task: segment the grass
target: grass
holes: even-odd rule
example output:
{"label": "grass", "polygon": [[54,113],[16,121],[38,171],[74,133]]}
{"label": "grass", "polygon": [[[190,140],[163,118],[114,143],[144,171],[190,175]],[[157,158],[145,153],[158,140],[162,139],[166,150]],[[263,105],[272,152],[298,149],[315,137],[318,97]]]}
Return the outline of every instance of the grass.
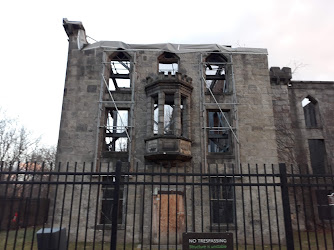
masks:
{"label": "grass", "polygon": [[[27,228],[26,232],[25,241],[24,238],[25,229],[14,230],[10,230],[7,237],[7,231],[0,231],[0,248],[1,250],[5,249],[6,237],[7,241],[6,249],[31,249],[37,250],[37,244],[36,233],[35,235],[33,244],[33,248],[31,248],[32,241],[34,232],[33,228]],[[331,232],[327,232],[324,234],[323,232],[319,232],[316,234],[313,232],[300,232],[300,238],[298,232],[294,232],[294,239],[295,249],[316,249],[317,243],[316,235],[317,235],[319,249],[334,249],[334,245],[332,236]],[[270,246],[270,245],[259,246],[247,245],[247,247],[244,245],[238,244],[238,249],[276,249],[280,249],[277,245]],[[77,245],[73,242],[70,242],[69,246],[69,250],[79,249],[85,249],[85,242],[78,242]],[[110,249],[110,243],[105,241],[103,245],[102,242],[95,242],[95,249],[99,250],[102,249]],[[86,245],[86,249],[93,249],[93,243],[87,241]],[[129,250],[132,249],[132,244],[126,244],[125,250]],[[123,244],[119,244],[116,249],[124,249]],[[140,245],[134,243],[134,249],[140,249]],[[152,246],[152,250],[158,249],[158,246]],[[287,248],[282,245],[281,249],[285,249]],[[150,249],[149,246],[143,249]],[[237,249],[236,244],[233,249]],[[174,249],[171,245],[169,249]],[[166,247],[161,247],[161,249],[166,249]],[[178,246],[178,249],[181,249],[181,246]],[[24,248],[22,246],[24,240]]]}

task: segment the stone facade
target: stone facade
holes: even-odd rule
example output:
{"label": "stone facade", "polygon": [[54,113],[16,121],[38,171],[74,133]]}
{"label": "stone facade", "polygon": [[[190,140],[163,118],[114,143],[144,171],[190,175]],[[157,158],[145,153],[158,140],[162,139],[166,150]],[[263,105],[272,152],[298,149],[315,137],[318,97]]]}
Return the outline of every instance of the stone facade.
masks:
{"label": "stone facade", "polygon": [[[332,173],[330,167],[334,165],[333,157],[334,149],[333,145],[334,137],[333,138],[334,125],[333,114],[334,110],[333,99],[334,91],[334,82],[296,81],[291,80],[291,70],[287,68],[280,69],[274,67],[270,69],[273,105],[274,110],[275,124],[277,136],[278,152],[279,161],[295,165],[301,165],[304,172],[315,173],[314,168],[318,167],[312,162],[311,155],[312,148],[308,140],[319,140],[323,141],[325,149],[322,156],[316,155],[318,158],[323,157],[324,169],[322,169],[324,173]],[[277,78],[278,74],[282,79]]]}
{"label": "stone facade", "polygon": [[[69,38],[69,51],[58,145],[57,162],[70,162],[63,171],[80,171],[73,162],[93,164],[86,166],[86,171],[110,171],[114,169],[117,160],[122,160],[124,167],[129,167],[133,171],[150,171],[159,172],[163,165],[163,172],[187,172],[204,173],[217,171],[231,174],[249,171],[247,164],[268,164],[266,168],[251,168],[250,173],[272,173],[271,165],[282,161],[294,163],[307,154],[306,138],[326,139],[327,162],[333,161],[333,118],[333,92],[321,93],[329,86],[333,89],[333,83],[317,83],[291,82],[291,71],[274,67],[269,75],[267,56],[267,51],[263,49],[232,48],[220,46],[218,50],[211,47],[189,46],[189,51],[175,49],[177,45],[130,45],[114,42],[86,43],[84,26],[79,22],[69,22],[65,19],[64,26]],[[302,98],[311,95],[318,100],[322,126],[309,133],[303,125],[303,110],[300,104]],[[130,217],[126,231],[130,239],[134,229],[132,225],[135,221],[139,231],[141,216],[145,216],[143,228],[158,222],[149,215],[151,208],[142,209],[139,202],[136,208],[129,206],[128,214],[137,216]],[[205,217],[196,219],[196,225],[203,225],[205,230],[209,230],[210,201],[206,200],[201,208],[196,206],[195,211],[202,209]],[[255,200],[262,194],[256,190],[246,186],[245,189],[236,188],[234,196],[236,207],[240,207],[242,203],[241,192],[251,192]],[[80,221],[76,203],[71,209],[64,203],[64,221],[68,220],[69,213],[74,221]],[[142,198],[142,191],[129,190],[128,200],[152,199],[164,189]],[[187,202],[191,189],[174,186],[175,198]],[[89,209],[90,217],[101,216],[99,212],[100,205],[84,203],[83,212]],[[88,191],[87,187],[80,195],[85,199],[89,195],[96,196],[99,191],[95,188]],[[281,212],[281,201],[271,196],[268,202],[277,206]],[[94,225],[92,221],[88,223],[88,238],[92,238]],[[147,241],[149,235],[142,232],[134,234],[138,241],[142,235]],[[114,65],[120,65],[126,73],[117,72]],[[238,209],[235,213],[241,224],[242,212]],[[160,67],[173,66],[166,71],[159,72]],[[257,210],[263,204],[254,203],[252,209]],[[255,224],[262,219],[256,215],[252,219]],[[250,216],[251,210],[248,206],[243,213]],[[272,234],[279,227],[272,222]],[[237,233],[241,236],[245,233],[241,226]],[[217,70],[215,75],[207,73],[213,68]],[[280,197],[280,191],[269,189]],[[260,230],[255,233],[257,238],[261,237]],[[196,180],[198,182],[208,182],[208,179]],[[189,216],[189,228],[193,220]],[[285,233],[281,229],[280,238]],[[130,81],[123,85],[122,80]],[[293,133],[282,133],[286,131],[293,131]],[[296,149],[290,154],[290,148]],[[208,195],[208,190],[201,190]],[[62,188],[59,193],[65,192]]]}

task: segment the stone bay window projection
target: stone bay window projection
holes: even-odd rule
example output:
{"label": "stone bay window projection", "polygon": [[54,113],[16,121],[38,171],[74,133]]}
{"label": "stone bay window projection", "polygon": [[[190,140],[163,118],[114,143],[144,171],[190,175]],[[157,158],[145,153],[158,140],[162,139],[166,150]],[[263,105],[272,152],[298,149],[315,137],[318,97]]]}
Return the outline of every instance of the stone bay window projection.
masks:
{"label": "stone bay window projection", "polygon": [[152,160],[165,159],[169,158],[174,159],[190,160],[191,156],[190,147],[191,143],[189,133],[191,125],[190,124],[190,106],[192,87],[190,78],[184,76],[180,73],[164,75],[166,74],[163,71],[153,78],[148,76],[147,80],[147,84],[145,88],[148,99],[147,106],[148,110],[147,125],[148,137],[146,140],[146,147],[147,149],[146,158]]}

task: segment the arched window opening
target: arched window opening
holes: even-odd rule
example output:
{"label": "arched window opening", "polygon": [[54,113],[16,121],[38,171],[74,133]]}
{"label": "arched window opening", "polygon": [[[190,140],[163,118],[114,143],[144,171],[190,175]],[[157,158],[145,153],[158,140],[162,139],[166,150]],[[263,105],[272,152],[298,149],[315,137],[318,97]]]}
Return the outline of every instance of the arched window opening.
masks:
{"label": "arched window opening", "polygon": [[179,58],[176,54],[167,52],[164,52],[163,54],[158,57],[159,67],[159,72],[164,72],[165,75],[168,75],[169,71],[172,75],[175,75],[176,72],[178,72],[178,68]]}
{"label": "arched window opening", "polygon": [[318,123],[317,122],[317,102],[313,97],[309,96],[305,98],[304,98],[302,102],[303,111],[304,111],[305,124],[307,128],[317,127]]}
{"label": "arched window opening", "polygon": [[206,59],[205,67],[206,83],[207,88],[208,88],[214,93],[226,93],[230,92],[230,91],[227,78],[227,60],[223,55],[219,54],[210,54]]}
{"label": "arched window opening", "polygon": [[112,91],[118,91],[124,89],[130,88],[130,71],[131,67],[130,60],[130,56],[124,52],[116,52],[118,53],[112,55],[110,59],[110,73],[109,90]]}

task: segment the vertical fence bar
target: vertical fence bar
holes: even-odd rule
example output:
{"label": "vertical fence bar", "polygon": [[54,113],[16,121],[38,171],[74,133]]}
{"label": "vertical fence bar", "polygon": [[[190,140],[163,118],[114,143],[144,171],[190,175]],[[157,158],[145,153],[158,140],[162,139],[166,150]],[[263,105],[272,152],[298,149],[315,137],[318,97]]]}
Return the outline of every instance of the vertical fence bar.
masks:
{"label": "vertical fence bar", "polygon": [[141,219],[141,250],[143,249],[144,237],[144,223],[145,207],[145,199],[146,179],[146,174],[147,176],[146,169],[146,165],[144,165],[144,170],[143,183],[144,183],[142,187],[142,194],[141,211],[142,214]]}
{"label": "vertical fence bar", "polygon": [[28,225],[29,223],[27,214],[30,214],[27,212],[27,208],[30,213],[31,205],[32,195],[34,186],[34,182],[36,173],[36,162],[33,164],[31,164],[32,167],[32,165],[34,166],[33,171],[32,182],[30,187],[30,191],[29,198],[25,203],[24,221],[23,223],[24,227],[24,232],[22,245],[22,249],[24,249],[25,244],[26,236]]}
{"label": "vertical fence bar", "polygon": [[[87,234],[89,226],[88,227],[89,221],[89,214],[90,208],[91,192],[92,183],[93,171],[94,165],[95,164],[91,163],[90,174],[88,175],[89,179],[89,185],[88,190],[89,188],[88,195],[88,201],[87,206],[86,221],[85,236],[84,245],[84,249],[86,249],[87,239]],[[61,226],[60,227],[61,229]]]}
{"label": "vertical fence bar", "polygon": [[241,187],[242,207],[243,225],[244,237],[244,241],[245,249],[247,249],[247,238],[246,221],[245,202],[244,191],[244,185],[243,179],[244,181],[243,171],[243,167],[241,163],[240,164],[240,177]]}
{"label": "vertical fence bar", "polygon": [[[303,207],[304,217],[304,221],[306,229],[307,236],[307,240],[309,249],[311,249],[310,233],[308,232],[310,231],[307,213],[306,211],[306,207],[305,194],[304,188],[307,187],[305,183],[304,182],[304,178],[302,177],[300,177],[300,183],[302,184],[301,188],[302,196]],[[298,170],[299,174],[302,174],[301,166],[299,164],[298,166]]]}
{"label": "vertical fence bar", "polygon": [[262,245],[262,249],[264,249],[264,244],[263,227],[262,216],[261,199],[260,182],[259,176],[258,165],[259,164],[255,164],[257,180],[257,186],[258,200],[259,218],[260,224],[261,240]]}
{"label": "vertical fence bar", "polygon": [[254,216],[253,200],[252,193],[252,179],[251,175],[250,164],[248,164],[248,173],[249,191],[250,203],[251,217],[252,237],[253,243],[253,247],[255,250],[256,242],[255,233]]}
{"label": "vertical fence bar", "polygon": [[[17,212],[18,214],[16,226],[14,240],[14,244],[13,249],[16,249],[17,240],[19,228],[20,224],[22,220],[22,212],[21,212],[23,205],[27,200],[25,199],[25,195],[26,185],[18,184],[23,187],[20,189],[22,190],[18,190],[18,197],[20,197],[19,200],[18,210]],[[27,181],[28,179],[27,175],[25,172],[23,175],[23,181]],[[26,172],[28,171],[28,163],[26,163],[25,166],[25,170],[22,171]],[[23,214],[23,217],[25,217],[25,214]],[[18,167],[20,170],[20,165]],[[26,204],[25,205],[26,207]]]}
{"label": "vertical fence bar", "polygon": [[307,182],[309,198],[310,204],[309,209],[311,209],[311,216],[314,228],[315,239],[316,241],[317,249],[319,249],[319,241],[317,231],[317,226],[316,215],[314,209],[313,192],[315,192],[313,187],[312,186],[311,178],[313,179],[313,176],[311,177],[311,172],[310,174],[309,169],[307,166],[306,170],[307,176]]}
{"label": "vertical fence bar", "polygon": [[133,224],[132,241],[132,249],[134,249],[136,228],[136,218],[137,196],[138,177],[138,161],[136,164],[135,176],[134,194],[133,211]]}
{"label": "vertical fence bar", "polygon": [[120,185],[121,177],[121,166],[122,164],[120,160],[118,160],[116,164],[115,181],[114,186],[115,184],[114,191],[113,203],[112,216],[112,221],[111,240],[110,249],[112,250],[116,250],[117,244],[117,228],[118,220],[117,222],[118,216],[118,209]]}
{"label": "vertical fence bar", "polygon": [[128,210],[129,193],[130,183],[130,166],[128,163],[127,170],[124,180],[124,189],[126,190],[125,199],[123,197],[123,202],[125,202],[124,207],[125,214],[124,217],[124,228],[125,232],[124,233],[124,237],[123,242],[124,242],[123,246],[123,250],[125,250],[126,249],[127,235],[126,233],[127,229]]}
{"label": "vertical fence bar", "polygon": [[268,223],[269,234],[270,246],[272,250],[273,243],[272,245],[272,240],[271,223],[270,207],[269,198],[268,186],[267,177],[268,177],[266,168],[268,167],[264,164],[263,166],[264,170],[264,175],[265,175],[264,179],[265,183],[265,189],[267,209]]}
{"label": "vertical fence bar", "polygon": [[[37,201],[37,208],[36,208],[34,221],[32,235],[31,245],[31,249],[33,249],[35,237],[36,228],[37,224],[37,219],[39,212],[40,208],[40,204],[41,194],[42,186],[44,175],[45,174],[41,175],[40,176],[40,182],[38,190]],[[42,165],[41,172],[44,173],[45,164],[43,161]],[[45,221],[43,219],[43,225]]]}
{"label": "vertical fence bar", "polygon": [[[86,166],[84,161],[83,165],[83,169],[81,173],[81,179],[80,192],[79,196],[78,213],[76,229],[76,236],[75,245],[75,249],[77,249],[78,245],[79,232],[80,226],[81,217],[81,213],[82,199],[83,187],[85,168]],[[58,185],[57,186],[58,188]]]}
{"label": "vertical fence bar", "polygon": [[151,217],[150,230],[150,235],[149,242],[150,246],[149,249],[152,250],[152,242],[153,226],[153,215],[154,199],[154,183],[153,185],[154,181],[154,166],[152,166],[151,169],[151,178],[150,178],[152,183],[151,184],[151,209],[150,213]]}
{"label": "vertical fence bar", "polygon": [[97,188],[96,186],[97,192],[96,202],[95,211],[95,218],[94,227],[93,244],[93,250],[95,250],[96,237],[97,225],[98,216],[99,210],[99,205],[101,181],[101,164],[100,162],[99,166],[96,166],[98,174],[97,177],[98,178],[97,183]]}
{"label": "vertical fence bar", "polygon": [[[68,175],[69,163],[67,163],[66,166],[65,183],[63,186],[64,190],[63,191],[62,203],[61,208],[60,225],[59,226],[60,230],[62,229],[63,221],[64,210],[65,206],[66,196],[67,183],[68,179]],[[61,237],[59,237],[58,242],[58,246],[60,246],[60,243]],[[61,163],[59,163],[59,170],[61,167]]]}
{"label": "vertical fence bar", "polygon": [[275,213],[277,229],[278,241],[279,249],[281,249],[281,245],[280,230],[280,225],[279,220],[278,209],[277,200],[276,189],[275,172],[274,165],[271,165],[272,175],[272,179],[274,186],[273,185],[274,191],[274,199],[275,209]]}
{"label": "vertical fence bar", "polygon": [[[187,184],[186,186],[187,180],[187,175],[184,175],[183,179],[184,187],[183,185],[184,193],[184,199],[185,205],[184,203],[185,211],[185,229],[187,233],[188,231],[188,215],[187,210],[188,212],[187,201]],[[184,165],[184,169],[183,172],[186,173],[187,173],[186,165]]]}
{"label": "vertical fence bar", "polygon": [[[71,233],[72,214],[73,208],[74,198],[75,186],[76,180],[77,166],[77,162],[75,162],[74,169],[73,178],[72,191],[71,196],[70,211],[69,216],[68,229],[68,233],[67,248],[69,248],[69,245]],[[43,229],[44,231],[44,226]],[[51,174],[50,175],[51,177]]]}
{"label": "vertical fence bar", "polygon": [[294,244],[292,227],[291,216],[290,206],[288,189],[287,182],[286,166],[284,162],[279,164],[281,183],[281,187],[282,197],[283,207],[285,230],[287,249],[292,250],[294,249]]}
{"label": "vertical fence bar", "polygon": [[[299,214],[300,212],[298,208],[297,197],[296,193],[299,191],[299,195],[301,193],[300,189],[302,188],[300,187],[296,187],[295,177],[294,170],[294,166],[291,165],[290,167],[292,176],[293,192],[294,204],[296,216],[297,223],[298,237],[299,247],[302,248],[302,242],[300,226],[299,221]],[[299,177],[299,182],[301,182],[300,179]],[[299,199],[300,201],[300,196]]]}
{"label": "vertical fence bar", "polygon": [[[7,245],[9,238],[10,229],[11,223],[12,220],[8,219],[7,228],[6,236],[5,240],[5,244],[4,248],[5,250],[7,249]],[[12,197],[10,209],[9,211],[13,211],[13,205],[16,191],[17,187],[17,183],[16,184],[15,182],[14,187]],[[16,172],[15,171],[16,178],[16,182],[19,180],[19,176],[20,168],[19,170],[20,162],[18,162],[18,166]],[[9,172],[12,172],[13,170],[13,166],[11,165],[9,168]],[[10,180],[9,178],[13,175],[9,173],[8,177],[8,181]],[[15,217],[18,217],[16,216],[18,215],[14,214]],[[17,212],[16,212],[17,214],[19,213]],[[18,220],[18,218],[15,219]],[[9,163],[11,164],[13,163]]]}

